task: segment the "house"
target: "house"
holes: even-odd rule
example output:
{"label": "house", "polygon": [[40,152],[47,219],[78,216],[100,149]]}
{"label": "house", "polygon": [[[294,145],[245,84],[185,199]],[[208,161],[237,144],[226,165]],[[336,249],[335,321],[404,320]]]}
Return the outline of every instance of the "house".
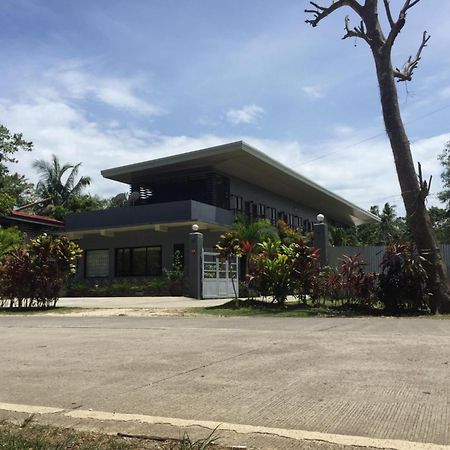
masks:
{"label": "house", "polygon": [[242,141],[172,156],[104,170],[102,174],[105,178],[128,185],[130,191],[129,206],[107,210],[69,214],[66,218],[66,231],[69,237],[77,240],[86,253],[80,267],[80,275],[89,278],[160,276],[164,267],[169,268],[172,264],[174,252],[178,251],[184,258],[193,224],[197,224],[204,237],[204,248],[213,248],[222,233],[231,227],[236,213],[243,213],[251,219],[264,218],[274,223],[280,218],[290,225],[310,231],[318,213],[324,214],[328,222],[347,226],[378,221],[376,217],[292,170]]}
{"label": "house", "polygon": [[58,220],[51,217],[32,214],[19,210],[13,211],[6,215],[0,215],[0,227],[7,228],[14,227],[27,234],[28,238],[33,238],[43,233],[53,234],[63,231],[64,227],[64,222]]}

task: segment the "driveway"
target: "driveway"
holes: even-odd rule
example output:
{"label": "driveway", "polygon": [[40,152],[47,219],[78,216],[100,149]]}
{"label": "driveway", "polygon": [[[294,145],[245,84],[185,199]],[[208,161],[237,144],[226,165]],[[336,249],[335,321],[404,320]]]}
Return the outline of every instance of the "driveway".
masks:
{"label": "driveway", "polygon": [[[372,448],[421,449],[442,449],[450,443],[450,320],[373,318],[291,318],[251,317],[229,318],[205,317],[88,317],[2,316],[0,320],[1,357],[0,374],[0,410],[31,412],[31,406],[54,407],[53,418],[85,420],[90,418],[105,423],[144,423],[148,426],[194,426],[210,428],[217,424],[247,444],[255,436],[266,443],[273,442],[268,448],[320,448],[319,442],[327,442],[341,449],[356,445]],[[304,447],[299,444],[315,441],[318,446]],[[270,440],[285,438],[283,445]]]}
{"label": "driveway", "polygon": [[88,308],[111,308],[115,309],[128,308],[163,309],[176,309],[189,308],[204,307],[220,305],[230,300],[227,299],[209,300],[199,300],[187,297],[178,296],[174,297],[77,297],[79,298],[70,297],[60,298],[58,302],[58,306]]}

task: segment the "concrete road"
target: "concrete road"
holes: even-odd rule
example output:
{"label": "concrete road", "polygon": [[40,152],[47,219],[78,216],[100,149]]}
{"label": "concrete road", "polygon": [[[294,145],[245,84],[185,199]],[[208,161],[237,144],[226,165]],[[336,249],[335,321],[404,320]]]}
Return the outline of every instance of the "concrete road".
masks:
{"label": "concrete road", "polygon": [[[38,405],[59,408],[65,414],[82,419],[90,416],[99,420],[136,420],[136,414],[145,416],[148,423],[158,422],[195,421],[208,428],[207,421],[222,423],[226,429],[242,432],[284,436],[292,435],[343,444],[351,442],[369,447],[369,438],[374,439],[374,448],[443,448],[450,443],[450,320],[374,318],[256,318],[164,317],[147,318],[125,317],[94,318],[64,317],[18,317],[2,316],[0,320],[0,403],[0,409],[9,409],[3,404]],[[409,442],[441,444],[439,446],[413,446]]]}

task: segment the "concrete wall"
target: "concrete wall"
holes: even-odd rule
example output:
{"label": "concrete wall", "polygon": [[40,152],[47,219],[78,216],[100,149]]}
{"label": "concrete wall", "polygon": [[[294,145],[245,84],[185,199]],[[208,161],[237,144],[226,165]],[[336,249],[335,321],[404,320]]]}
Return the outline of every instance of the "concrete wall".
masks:
{"label": "concrete wall", "polygon": [[232,212],[221,208],[191,200],[164,203],[132,206],[95,211],[89,211],[67,214],[65,221],[65,228],[67,232],[79,231],[80,230],[105,229],[135,226],[146,224],[171,223],[194,221],[200,221],[213,224],[220,224],[232,226],[233,220],[233,216]]}
{"label": "concrete wall", "polygon": [[308,220],[312,223],[316,221],[316,217],[320,210],[320,204],[317,210],[313,210],[280,196],[239,179],[231,178],[230,183],[230,194],[243,197],[244,201],[251,201],[275,208],[279,211],[283,211],[301,217],[303,221]]}
{"label": "concrete wall", "polygon": [[[166,232],[158,232],[151,230],[146,230],[119,232],[110,237],[102,236],[98,234],[87,235],[77,241],[83,250],[92,250],[109,249],[109,276],[112,278],[115,274],[115,249],[128,247],[161,246],[162,250],[162,267],[170,270],[173,260],[173,248],[174,244],[184,244],[185,252],[185,271],[187,267],[188,236],[192,231],[190,226],[173,228]],[[205,248],[213,248],[219,239],[220,233],[198,230],[204,232],[204,242]],[[78,277],[84,277],[84,257],[80,262],[78,273]]]}
{"label": "concrete wall", "polygon": [[[328,264],[335,267],[338,266],[343,255],[354,255],[358,253],[362,253],[362,258],[368,265],[364,268],[368,272],[379,272],[380,268],[379,267],[384,255],[384,246],[378,246],[356,247],[348,246],[341,246],[337,247],[328,247]],[[450,268],[450,244],[445,244],[440,246],[442,256],[448,268]]]}

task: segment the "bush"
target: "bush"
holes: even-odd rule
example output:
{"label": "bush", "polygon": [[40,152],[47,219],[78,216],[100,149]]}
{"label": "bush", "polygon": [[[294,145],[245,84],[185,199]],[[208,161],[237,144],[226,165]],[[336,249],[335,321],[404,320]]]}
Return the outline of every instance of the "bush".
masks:
{"label": "bush", "polygon": [[375,285],[376,275],[371,272],[364,272],[364,268],[366,264],[362,259],[361,254],[360,253],[350,256],[344,255],[339,268],[342,281],[342,288],[345,297],[350,300],[355,300],[362,304],[369,304],[375,293]]}
{"label": "bush", "polygon": [[377,278],[375,273],[364,271],[365,263],[362,259],[361,254],[359,253],[355,255],[344,255],[338,268],[324,267],[321,272],[318,282],[321,296],[333,300],[340,300],[343,302],[354,302],[361,305],[370,306],[376,299],[376,282]]}
{"label": "bush", "polygon": [[319,271],[319,255],[318,250],[306,244],[302,238],[298,238],[295,242],[285,244],[280,241],[271,241],[258,244],[258,253],[252,256],[250,265],[252,274],[251,276],[254,285],[261,295],[268,295],[272,296],[274,301],[282,305],[285,303],[288,295],[295,295],[304,302],[306,302],[307,297],[313,297],[317,290],[315,285]]}
{"label": "bush", "polygon": [[64,237],[50,237],[44,234],[29,243],[9,252],[0,259],[0,307],[5,306],[23,308],[55,306],[62,288],[69,276],[76,272],[76,262],[82,253],[78,245]]}
{"label": "bush", "polygon": [[415,312],[425,309],[429,309],[428,294],[426,288],[426,273],[423,267],[422,262],[426,260],[419,255],[412,244],[395,243],[386,247],[383,259],[380,266],[381,270],[379,277],[379,297],[386,310],[392,313],[397,313],[407,311]]}
{"label": "bush", "polygon": [[170,280],[166,278],[157,278],[149,280],[135,280],[131,279],[118,281],[116,280],[76,280],[69,284],[66,289],[66,295],[70,297],[103,297],[126,296],[154,296],[183,295],[184,285],[183,280]]}
{"label": "bush", "polygon": [[24,242],[25,238],[25,234],[20,231],[16,228],[4,228],[0,227],[0,259],[4,255],[13,250],[20,247]]}

